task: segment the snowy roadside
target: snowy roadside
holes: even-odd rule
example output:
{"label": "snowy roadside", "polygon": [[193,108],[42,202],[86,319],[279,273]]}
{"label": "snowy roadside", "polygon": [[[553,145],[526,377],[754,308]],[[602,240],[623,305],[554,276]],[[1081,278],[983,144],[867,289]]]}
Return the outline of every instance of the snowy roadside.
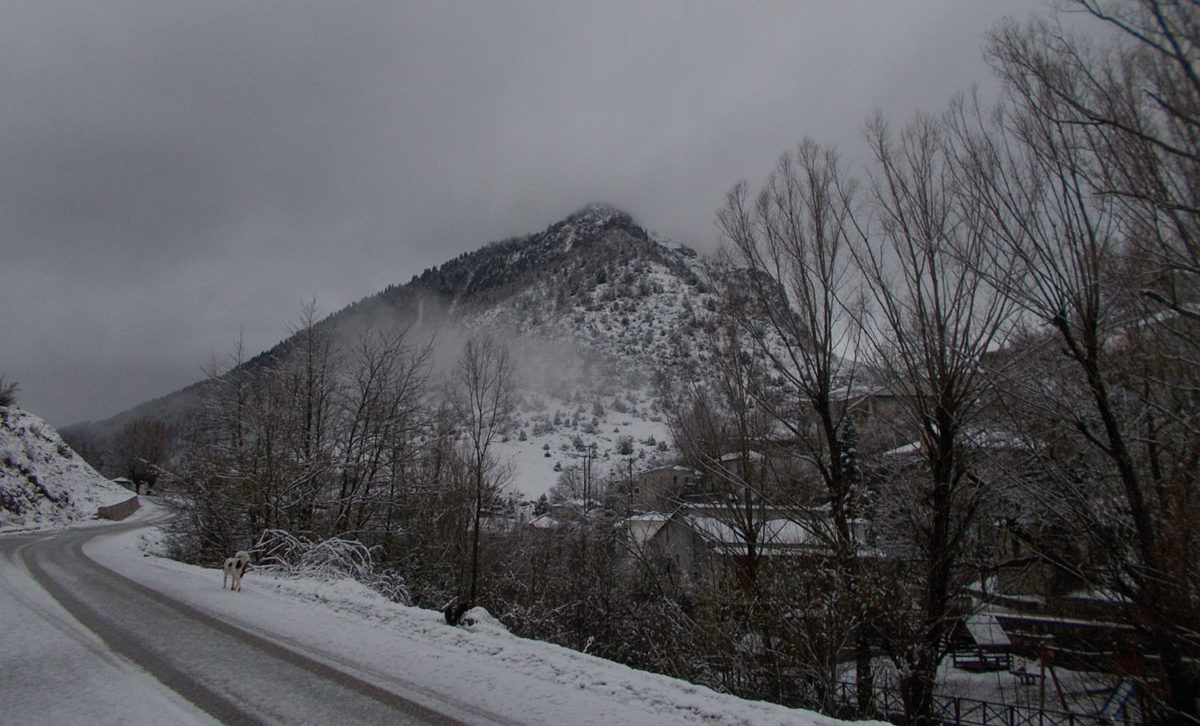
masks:
{"label": "snowy roadside", "polygon": [[83,550],[90,558],[146,586],[387,689],[468,722],[496,721],[525,724],[807,724],[825,726],[844,723],[818,714],[762,702],[749,701],[556,646],[513,636],[497,623],[481,622],[467,629],[447,626],[439,612],[395,604],[354,581],[327,582],[308,578],[285,578],[254,569],[245,577],[241,594],[221,589],[221,571],[184,564],[146,553],[157,544],[157,530],[142,529],[92,540]]}

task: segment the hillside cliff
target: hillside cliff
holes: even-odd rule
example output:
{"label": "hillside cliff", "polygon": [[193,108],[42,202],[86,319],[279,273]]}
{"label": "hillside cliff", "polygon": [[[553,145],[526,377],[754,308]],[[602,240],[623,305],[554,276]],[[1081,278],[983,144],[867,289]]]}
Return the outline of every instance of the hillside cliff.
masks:
{"label": "hillside cliff", "polygon": [[95,517],[98,507],[117,503],[131,497],[132,493],[102,477],[66,444],[55,429],[38,417],[15,407],[0,407],[0,530],[56,528]]}

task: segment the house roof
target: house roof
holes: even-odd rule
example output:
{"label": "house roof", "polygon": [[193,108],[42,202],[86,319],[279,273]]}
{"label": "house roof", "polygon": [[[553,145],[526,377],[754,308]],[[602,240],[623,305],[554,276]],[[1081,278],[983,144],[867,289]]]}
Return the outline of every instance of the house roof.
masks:
{"label": "house roof", "polygon": [[976,644],[982,646],[1012,646],[1011,641],[995,616],[986,612],[969,616],[964,619],[964,626]]}
{"label": "house roof", "polygon": [[[1023,448],[1027,445],[1020,437],[1006,430],[992,427],[994,428],[970,428],[962,431],[962,437],[973,446],[982,449],[994,450]],[[921,441],[911,441],[884,452],[883,456],[896,456],[920,453],[922,449]]]}
{"label": "house roof", "polygon": [[669,515],[654,511],[628,517],[625,521],[630,522],[640,521],[641,522],[659,522],[666,521],[669,517]]}
{"label": "house roof", "polygon": [[830,398],[835,401],[856,401],[871,397],[897,397],[887,387],[879,384],[865,384],[860,381],[851,386],[840,386],[830,390]]}
{"label": "house roof", "polygon": [[[719,461],[722,463],[732,462],[741,460],[742,456],[741,452],[733,451],[724,454],[720,456]],[[761,460],[763,456],[758,450],[751,450],[747,452],[748,458],[753,461]]]}
{"label": "house roof", "polygon": [[[762,521],[757,529],[758,535],[756,539],[761,546],[774,548],[789,548],[817,544],[817,539],[810,529],[794,521],[776,518]],[[745,548],[745,537],[725,520],[713,516],[687,515],[682,518],[685,524],[711,543],[724,547]]]}
{"label": "house roof", "polygon": [[883,456],[896,456],[920,453],[922,449],[920,442],[914,441],[896,447],[885,452],[884,452]]}
{"label": "house roof", "polygon": [[670,518],[667,514],[652,511],[647,513],[628,517],[617,524],[626,527],[629,535],[636,545],[641,546],[654,537],[657,533]]}
{"label": "house roof", "polygon": [[676,464],[672,465],[665,465],[641,471],[636,475],[639,476],[655,473],[666,472],[672,472],[689,475],[699,475],[699,472],[691,468]]}
{"label": "house roof", "polygon": [[559,527],[561,523],[557,519],[545,514],[536,517],[529,521],[529,525],[534,528],[539,529],[553,529]]}

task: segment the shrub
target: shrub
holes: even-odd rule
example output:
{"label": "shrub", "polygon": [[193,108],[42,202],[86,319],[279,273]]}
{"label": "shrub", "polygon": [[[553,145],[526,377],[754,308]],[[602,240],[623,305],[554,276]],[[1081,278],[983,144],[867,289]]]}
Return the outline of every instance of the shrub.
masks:
{"label": "shrub", "polygon": [[0,406],[10,407],[16,405],[16,393],[20,386],[15,382],[11,382],[7,381],[4,375],[0,373]]}
{"label": "shrub", "polygon": [[252,551],[259,555],[259,568],[292,576],[307,576],[328,579],[353,579],[375,590],[394,602],[411,605],[411,597],[403,578],[392,570],[376,571],[371,553],[378,548],[369,548],[361,542],[334,537],[318,542],[277,529],[268,529],[263,532]]}

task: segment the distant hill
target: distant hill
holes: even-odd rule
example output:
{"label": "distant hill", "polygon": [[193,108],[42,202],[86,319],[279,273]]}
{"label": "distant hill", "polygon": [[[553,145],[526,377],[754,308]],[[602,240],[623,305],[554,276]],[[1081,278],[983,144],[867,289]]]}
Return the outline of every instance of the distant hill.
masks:
{"label": "distant hill", "polygon": [[[441,370],[451,363],[461,340],[473,330],[485,329],[505,335],[524,375],[525,429],[535,429],[534,417],[541,412],[549,419],[535,427],[544,432],[557,414],[578,424],[580,407],[588,409],[587,428],[617,437],[622,423],[593,415],[611,411],[650,442],[645,448],[661,455],[666,426],[646,420],[656,418],[648,391],[654,369],[690,352],[690,330],[717,301],[706,281],[709,263],[692,249],[655,238],[628,214],[606,205],[593,203],[538,233],[490,243],[352,304],[322,320],[317,327],[348,343],[367,329],[408,328],[411,340],[438,340]],[[159,418],[171,425],[182,425],[202,399],[203,381],[102,421],[68,426],[63,435],[89,449],[103,449],[126,422],[143,417]],[[247,361],[246,366],[269,366],[290,343],[288,339]]]}
{"label": "distant hill", "polygon": [[95,517],[98,507],[116,503],[132,497],[131,492],[105,479],[75,453],[60,437],[55,429],[38,417],[15,407],[0,407],[0,531],[12,529],[40,529],[55,528]]}

